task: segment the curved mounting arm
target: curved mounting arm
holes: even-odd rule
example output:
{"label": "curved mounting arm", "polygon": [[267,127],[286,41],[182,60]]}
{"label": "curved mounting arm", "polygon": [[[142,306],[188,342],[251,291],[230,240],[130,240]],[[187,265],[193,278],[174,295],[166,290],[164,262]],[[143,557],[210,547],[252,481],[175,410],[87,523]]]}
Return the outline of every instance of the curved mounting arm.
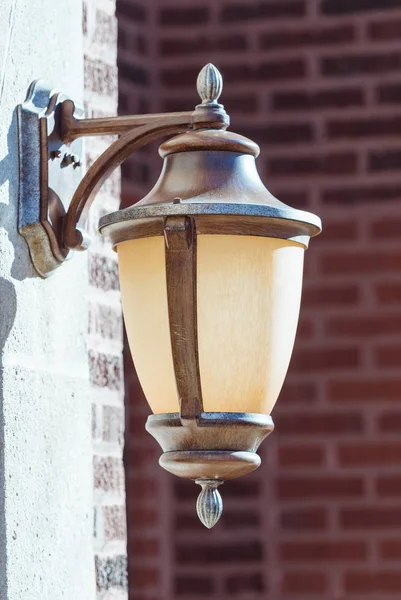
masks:
{"label": "curved mounting arm", "polygon": [[156,124],[143,125],[124,135],[112,144],[93,164],[84,176],[75,192],[64,220],[64,226],[63,243],[68,249],[83,250],[87,249],[89,242],[84,230],[88,212],[101,186],[111,173],[135,151],[161,136],[181,132],[189,127],[188,119],[183,119],[181,114],[175,118],[169,117],[170,123],[162,121]]}
{"label": "curved mounting arm", "polygon": [[99,119],[75,119],[74,114],[74,107],[72,102],[64,102],[61,118],[61,133],[64,141],[69,141],[85,135],[119,134],[126,132],[105,151],[93,164],[84,176],[75,192],[64,220],[63,235],[63,243],[66,248],[76,250],[86,250],[90,244],[85,229],[88,212],[101,186],[114,170],[134,152],[158,138],[170,134],[177,134],[192,128],[210,127],[217,128],[227,128],[229,119],[222,105],[216,103],[222,88],[221,74],[211,65],[206,65],[198,75],[197,88],[203,102],[192,112],[183,112]]}

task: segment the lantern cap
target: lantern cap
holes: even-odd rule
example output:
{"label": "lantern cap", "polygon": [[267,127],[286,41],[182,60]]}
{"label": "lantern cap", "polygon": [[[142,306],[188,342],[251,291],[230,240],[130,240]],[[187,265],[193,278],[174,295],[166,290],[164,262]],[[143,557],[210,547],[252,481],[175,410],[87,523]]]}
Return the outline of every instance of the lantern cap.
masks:
{"label": "lantern cap", "polygon": [[163,158],[172,154],[184,152],[199,151],[223,151],[236,152],[250,155],[256,158],[260,152],[259,146],[254,142],[248,138],[236,133],[223,130],[209,129],[192,131],[170,138],[159,147],[159,155]]}

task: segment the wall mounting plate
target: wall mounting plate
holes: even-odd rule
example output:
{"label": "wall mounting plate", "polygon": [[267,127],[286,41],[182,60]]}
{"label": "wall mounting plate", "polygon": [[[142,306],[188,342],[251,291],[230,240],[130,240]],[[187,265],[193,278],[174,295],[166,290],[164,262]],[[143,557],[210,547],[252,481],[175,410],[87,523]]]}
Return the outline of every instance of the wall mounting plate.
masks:
{"label": "wall mounting plate", "polygon": [[[60,132],[60,105],[70,97],[52,88],[44,79],[31,83],[25,102],[18,106],[19,154],[20,185],[19,190],[19,214],[18,227],[27,242],[32,261],[36,270],[41,277],[47,277],[69,257],[70,251],[60,244],[63,219],[75,190],[82,177],[81,171],[82,141],[78,139],[69,144],[62,143]],[[75,116],[82,117],[83,111],[75,102]]]}

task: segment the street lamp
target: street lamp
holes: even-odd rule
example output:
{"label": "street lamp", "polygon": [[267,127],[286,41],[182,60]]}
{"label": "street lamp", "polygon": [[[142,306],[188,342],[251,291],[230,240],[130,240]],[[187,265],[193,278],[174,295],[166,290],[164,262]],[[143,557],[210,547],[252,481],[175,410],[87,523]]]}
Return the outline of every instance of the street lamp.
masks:
{"label": "street lamp", "polygon": [[[73,102],[64,96],[45,94],[38,83],[31,91],[27,102],[19,107],[21,173],[20,230],[27,240],[37,271],[45,277],[73,251],[89,247],[85,228],[86,214],[100,187],[113,170],[136,150],[160,136],[179,133],[162,144],[158,150],[165,163],[158,181],[148,195],[135,205],[100,218],[100,232],[109,237],[118,255],[123,310],[129,343],[141,385],[154,414],[148,417],[146,428],[162,446],[161,466],[175,475],[194,480],[202,487],[196,507],[201,521],[210,529],[222,515],[222,501],[217,487],[225,481],[245,475],[259,466],[258,446],[274,428],[270,414],[283,384],[293,348],[300,305],[304,251],[311,237],[321,232],[321,220],[315,215],[286,206],[269,193],[259,178],[255,163],[260,148],[242,135],[227,132],[228,116],[218,100],[222,90],[222,76],[212,64],[206,65],[198,75],[197,88],[202,101],[193,112],[98,119],[79,119]],[[81,180],[64,216],[54,217],[54,199],[42,177],[39,195],[26,187],[35,157],[24,145],[24,139],[35,132],[42,152],[38,173],[47,171],[50,153],[60,160],[66,147],[82,136],[109,133],[121,135],[95,162]],[[32,207],[32,196],[39,197],[41,219],[30,218],[26,207]],[[33,129],[32,113],[40,123],[46,118],[47,127]],[[33,100],[39,89],[43,92],[41,103]],[[55,143],[60,145],[55,151],[48,150]],[[72,166],[79,167],[77,156]]]}

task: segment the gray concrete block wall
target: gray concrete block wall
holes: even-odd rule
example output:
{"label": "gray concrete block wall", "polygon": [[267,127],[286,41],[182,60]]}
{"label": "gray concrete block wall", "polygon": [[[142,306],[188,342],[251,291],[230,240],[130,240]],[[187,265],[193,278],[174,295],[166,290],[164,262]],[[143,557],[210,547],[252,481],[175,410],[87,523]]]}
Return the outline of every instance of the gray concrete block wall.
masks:
{"label": "gray concrete block wall", "polygon": [[46,281],[37,277],[31,265],[25,240],[17,233],[18,162],[16,105],[24,100],[28,86],[34,79],[45,78],[56,86],[66,90],[79,102],[83,102],[82,13],[80,0],[59,3],[43,0],[39,3],[4,0],[0,8],[0,107],[0,413],[0,596],[2,600],[51,600],[83,598],[90,600],[96,596],[92,542],[92,490],[91,419],[86,341],[88,322],[87,296],[88,290],[88,264],[85,255],[76,257]]}
{"label": "gray concrete block wall", "polygon": [[[116,275],[116,262],[111,250],[97,238],[90,253],[78,254],[45,281],[37,277],[31,265],[26,243],[17,231],[18,160],[16,106],[24,100],[28,86],[34,79],[45,78],[85,106],[90,116],[97,116],[97,111],[112,114],[116,109],[116,43],[113,0],[101,0],[91,4],[84,21],[82,0],[29,2],[22,0],[3,0],[0,9],[0,196],[0,600],[88,600],[126,597],[126,573],[124,483],[121,455],[124,421],[121,376],[121,313]],[[98,214],[119,207],[119,177],[116,173],[99,196],[90,226],[93,235]],[[91,162],[105,147],[109,139],[86,143],[87,163]],[[120,478],[119,488],[97,486],[109,477],[107,466],[111,460]],[[100,460],[94,476],[93,451]]]}

